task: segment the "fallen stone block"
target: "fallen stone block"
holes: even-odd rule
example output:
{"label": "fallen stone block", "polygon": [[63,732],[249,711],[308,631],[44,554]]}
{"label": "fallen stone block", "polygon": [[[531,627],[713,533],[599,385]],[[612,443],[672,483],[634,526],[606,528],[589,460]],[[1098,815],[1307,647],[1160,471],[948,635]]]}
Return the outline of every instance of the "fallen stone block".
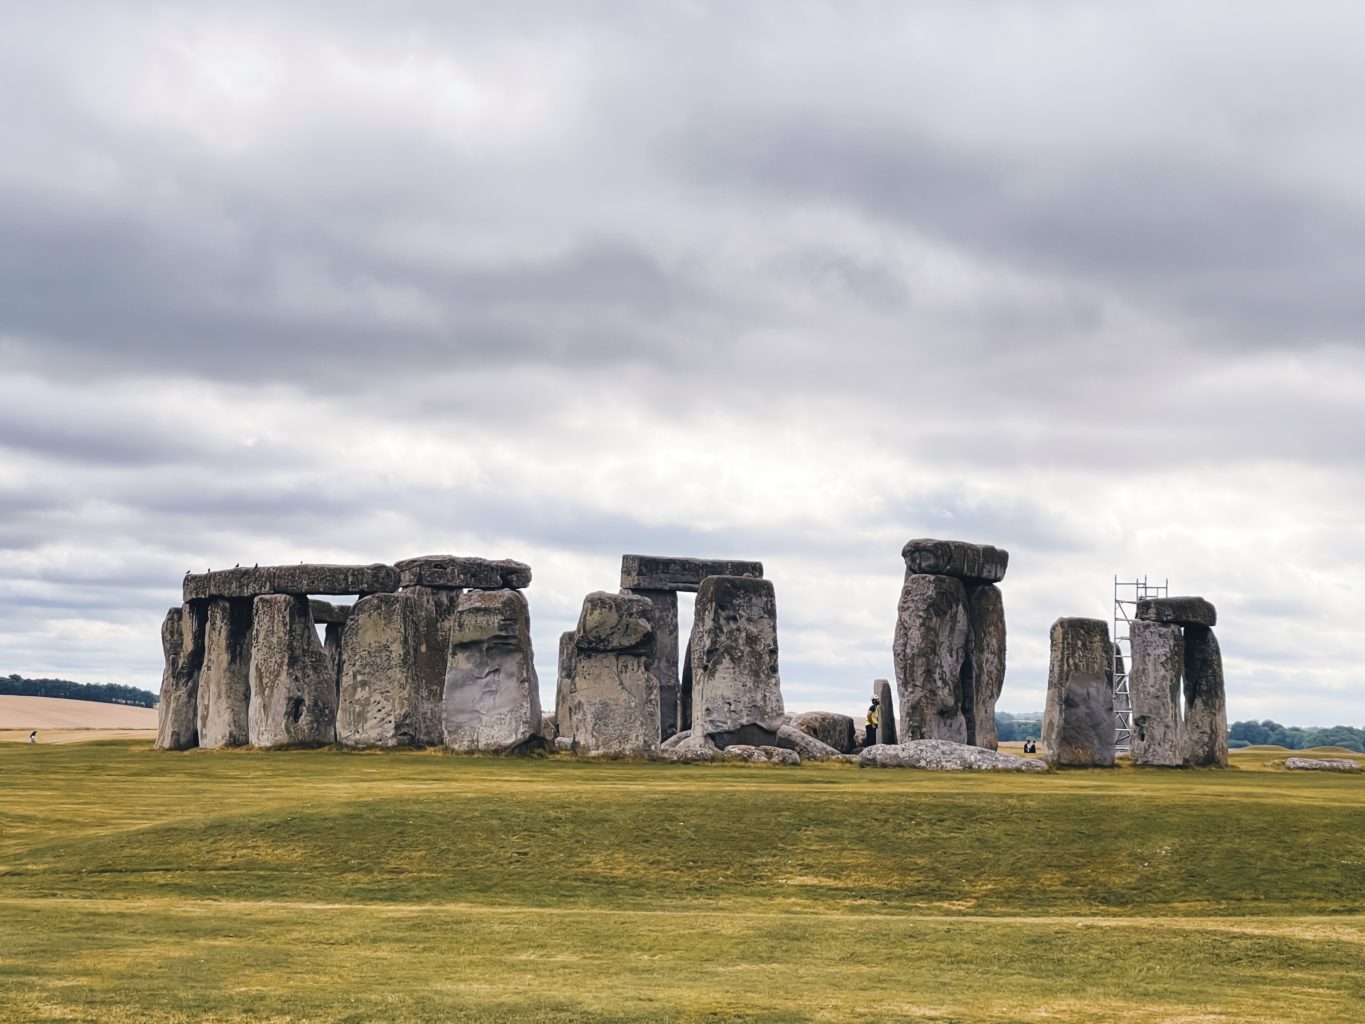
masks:
{"label": "fallen stone block", "polygon": [[1359,762],[1349,759],[1289,757],[1284,762],[1285,768],[1289,770],[1316,771],[1358,773],[1362,771],[1362,766]]}
{"label": "fallen stone block", "polygon": [[1112,650],[1107,623],[1102,620],[1079,618],[1061,618],[1052,625],[1048,689],[1043,728],[1044,755],[1049,764],[1067,766],[1113,766],[1115,754],[1115,725],[1112,688]]}
{"label": "fallen stone block", "polygon": [[395,568],[399,574],[399,583],[402,587],[421,586],[449,589],[474,589],[478,590],[525,589],[531,584],[532,571],[529,565],[512,559],[492,560],[476,557],[447,555],[430,555],[405,559],[396,563]]}
{"label": "fallen stone block", "polygon": [[765,750],[768,746],[791,750],[799,754],[803,760],[819,761],[828,760],[839,756],[841,751],[791,725],[783,724],[776,731],[776,739],[774,743],[764,746]]}
{"label": "fallen stone block", "polygon": [[875,745],[864,749],[858,759],[861,767],[903,767],[937,771],[998,771],[1045,772],[1049,769],[1043,761],[1006,754],[970,745],[941,740],[914,740],[895,745]]}
{"label": "fallen stone block", "polygon": [[761,578],[763,574],[762,563],[757,561],[731,560],[717,560],[637,555],[626,554],[622,557],[621,588],[628,590],[648,590],[697,592],[703,580],[710,576]]}
{"label": "fallen stone block", "polygon": [[792,717],[791,723],[796,729],[834,749],[838,753],[851,753],[856,745],[856,733],[853,719],[849,716],[833,712],[813,711],[798,714]]}
{"label": "fallen stone block", "polygon": [[908,573],[949,576],[978,583],[999,583],[1007,571],[1009,555],[1007,551],[986,545],[923,538],[910,540],[903,546],[902,553]]}
{"label": "fallen stone block", "polygon": [[1195,596],[1179,596],[1163,598],[1146,598],[1138,601],[1136,618],[1146,621],[1213,628],[1217,624],[1216,608],[1204,598]]}

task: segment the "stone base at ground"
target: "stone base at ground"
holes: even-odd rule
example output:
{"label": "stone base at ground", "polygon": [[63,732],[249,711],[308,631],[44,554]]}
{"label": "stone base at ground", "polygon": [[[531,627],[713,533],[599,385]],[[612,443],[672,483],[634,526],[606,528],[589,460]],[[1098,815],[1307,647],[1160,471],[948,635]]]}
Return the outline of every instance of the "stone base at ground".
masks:
{"label": "stone base at ground", "polygon": [[866,748],[859,757],[861,767],[903,767],[937,771],[996,771],[1045,772],[1049,769],[1043,761],[941,740],[917,740],[895,745],[876,745]]}

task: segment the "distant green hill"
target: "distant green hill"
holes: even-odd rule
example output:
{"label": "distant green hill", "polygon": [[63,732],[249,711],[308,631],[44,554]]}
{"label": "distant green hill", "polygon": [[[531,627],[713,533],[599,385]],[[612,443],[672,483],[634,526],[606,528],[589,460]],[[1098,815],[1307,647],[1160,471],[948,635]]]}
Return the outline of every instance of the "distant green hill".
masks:
{"label": "distant green hill", "polygon": [[89,684],[60,679],[28,679],[15,674],[0,678],[0,694],[10,695],[50,697],[119,704],[153,708],[157,706],[159,696],[141,688],[112,683],[99,683]]}

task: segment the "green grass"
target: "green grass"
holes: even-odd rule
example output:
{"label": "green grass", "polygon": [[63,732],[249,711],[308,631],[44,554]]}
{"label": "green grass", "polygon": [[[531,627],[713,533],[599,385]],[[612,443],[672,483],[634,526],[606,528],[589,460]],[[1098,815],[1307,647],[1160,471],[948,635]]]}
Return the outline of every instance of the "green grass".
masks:
{"label": "green grass", "polygon": [[1275,771],[1287,752],[1272,747],[1237,751],[1230,771],[1115,770],[1031,776],[955,775],[831,766],[688,766],[453,758],[433,752],[156,752],[137,742],[56,746],[0,745],[0,1020],[555,1021],[1320,1021],[1361,1019],[1365,962],[1365,778]]}

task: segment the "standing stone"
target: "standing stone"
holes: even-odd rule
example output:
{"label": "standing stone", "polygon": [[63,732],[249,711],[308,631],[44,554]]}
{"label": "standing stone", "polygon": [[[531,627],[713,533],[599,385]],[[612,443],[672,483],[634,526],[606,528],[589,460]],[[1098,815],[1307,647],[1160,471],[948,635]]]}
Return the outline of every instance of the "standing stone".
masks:
{"label": "standing stone", "polygon": [[346,745],[387,747],[440,745],[443,739],[441,713],[447,651],[442,647],[440,625],[432,599],[426,593],[403,591],[396,594],[374,594],[359,600],[351,613],[343,635],[340,680],[340,700],[337,715],[337,741]]}
{"label": "standing stone", "polygon": [[971,637],[967,660],[970,669],[971,687],[964,686],[964,716],[967,728],[967,743],[990,750],[999,749],[995,721],[995,707],[1003,686],[1006,660],[1006,626],[1001,590],[993,584],[969,586],[967,591]]}
{"label": "standing stone", "polygon": [[780,686],[774,585],[768,580],[715,575],[702,580],[695,604],[693,637],[690,646],[692,683],[692,739],[706,738],[723,747],[733,743],[772,744],[785,716]]}
{"label": "standing stone", "polygon": [[1194,766],[1226,766],[1228,761],[1226,707],[1223,669],[1219,644],[1212,629],[1204,626],[1187,625],[1184,638],[1184,675],[1185,715],[1183,733],[1185,763]]}
{"label": "standing stone", "polygon": [[879,714],[876,735],[877,744],[897,744],[897,730],[896,707],[891,684],[887,679],[874,680],[874,694],[878,699]]}
{"label": "standing stone", "polygon": [[968,738],[962,707],[962,677],[969,635],[969,616],[964,585],[956,577],[907,573],[899,604],[893,652],[899,693],[900,713],[899,733],[901,740],[941,739],[964,744]]}
{"label": "standing stone", "polygon": [[338,692],[340,684],[341,655],[344,631],[344,624],[336,623],[328,623],[325,627],[323,642],[324,650],[327,655],[333,671],[338,679]]}
{"label": "standing stone", "polygon": [[1049,764],[1068,766],[1113,766],[1115,754],[1115,731],[1111,685],[1112,669],[1112,650],[1107,623],[1102,620],[1078,618],[1061,618],[1052,625],[1048,690],[1043,726],[1044,756]]}
{"label": "standing stone", "polygon": [[682,651],[683,658],[680,673],[679,696],[679,733],[691,732],[693,721],[693,698],[692,645],[696,635],[696,625],[695,620],[687,642]]}
{"label": "standing stone", "polygon": [[294,595],[268,595],[254,599],[250,671],[249,735],[252,746],[319,745],[336,741],[337,694],[336,677],[316,632],[306,597]]}
{"label": "standing stone", "polygon": [[200,746],[210,748],[241,746],[249,743],[250,667],[252,640],[252,599],[213,599],[207,605],[204,659],[198,689],[198,726]]}
{"label": "standing stone", "polygon": [[460,596],[450,627],[450,641],[443,695],[443,727],[446,746],[462,752],[508,753],[527,749],[541,727],[541,709],[529,627],[529,612],[525,598],[519,590],[471,590]]}
{"label": "standing stone", "polygon": [[169,609],[163,623],[161,633],[165,663],[158,707],[158,733],[156,745],[160,749],[181,750],[198,746],[198,691],[204,651],[206,609],[200,601]]}
{"label": "standing stone", "polygon": [[575,653],[566,696],[571,731],[560,734],[569,737],[576,752],[653,758],[659,754],[659,684],[649,669],[654,655],[655,637],[652,628],[654,605],[646,597],[598,592],[586,596],[575,635]]}
{"label": "standing stone", "polygon": [[1129,683],[1132,720],[1131,757],[1133,765],[1180,767],[1184,762],[1181,735],[1181,681],[1184,659],[1184,637],[1180,626],[1137,619],[1130,626],[1132,661]]}
{"label": "standing stone", "polygon": [[655,640],[650,669],[658,682],[660,693],[660,740],[667,739],[679,730],[679,690],[680,686],[679,659],[678,597],[676,591],[654,590],[627,590],[626,593],[646,598],[651,602],[653,631]]}
{"label": "standing stone", "polygon": [[568,696],[574,669],[576,650],[575,644],[576,633],[573,629],[561,634],[558,651],[555,715],[557,727],[557,735],[566,738],[572,736],[572,717],[569,706]]}

